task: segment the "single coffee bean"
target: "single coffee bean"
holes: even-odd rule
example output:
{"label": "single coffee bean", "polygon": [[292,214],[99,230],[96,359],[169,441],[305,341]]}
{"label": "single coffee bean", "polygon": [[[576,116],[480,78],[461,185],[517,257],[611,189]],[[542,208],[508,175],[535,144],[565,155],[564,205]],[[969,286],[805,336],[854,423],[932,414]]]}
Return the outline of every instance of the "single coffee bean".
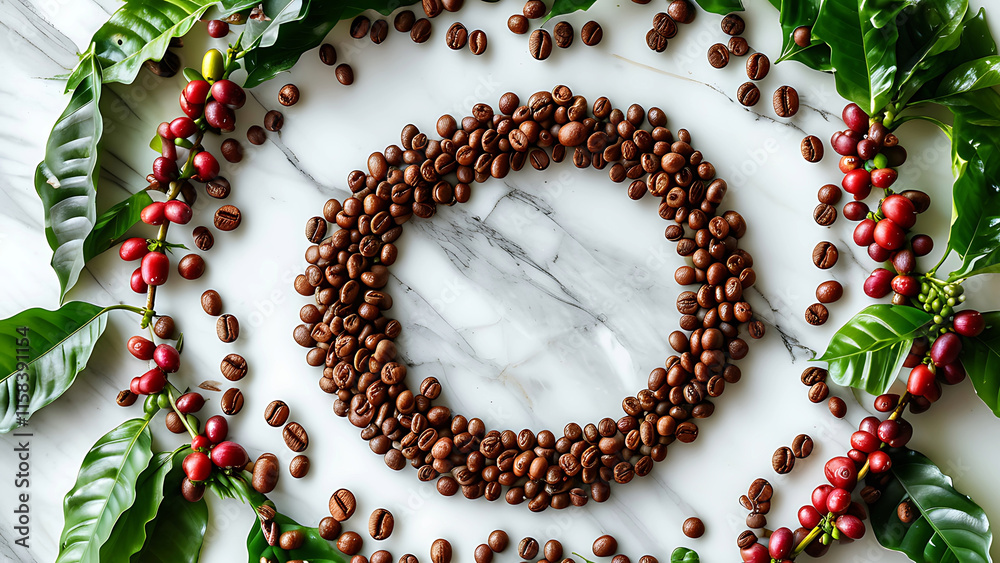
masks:
{"label": "single coffee bean", "polygon": [[575,32],[573,26],[568,22],[564,21],[560,21],[553,27],[553,35],[554,41],[557,47],[564,48],[570,47],[574,39]]}
{"label": "single coffee bean", "polygon": [[818,200],[822,203],[833,205],[840,201],[843,192],[839,186],[832,184],[826,184],[820,188],[817,194]]}
{"label": "single coffee bean", "polygon": [[754,544],[758,542],[758,538],[756,534],[751,530],[744,530],[738,537],[737,544],[740,549],[746,549],[750,547]]}
{"label": "single coffee bean", "polygon": [[752,513],[747,516],[746,524],[749,528],[758,529],[763,529],[766,525],[766,518],[763,514],[757,513]]}
{"label": "single coffee bean", "polygon": [[758,87],[751,82],[745,82],[737,89],[737,99],[743,106],[751,107],[757,104],[760,98],[760,92]]}
{"label": "single coffee bean", "polygon": [[221,231],[231,231],[239,227],[242,217],[240,210],[236,206],[230,205],[224,205],[216,211],[214,218],[214,226]]}
{"label": "single coffee bean", "polygon": [[235,316],[228,314],[224,314],[219,317],[217,321],[217,335],[222,342],[229,343],[235,342],[237,340],[239,333],[239,326],[237,318]]}
{"label": "single coffee bean", "polygon": [[421,18],[415,21],[410,31],[411,40],[415,43],[425,43],[430,37],[432,29],[432,23],[426,18]]}
{"label": "single coffee bean", "polygon": [[770,61],[766,55],[758,52],[749,56],[746,63],[746,75],[752,80],[761,80],[765,78],[769,71],[770,67]]}
{"label": "single coffee bean", "polygon": [[610,535],[602,535],[595,540],[592,547],[593,555],[600,557],[609,557],[615,554],[618,549],[618,544],[616,539]]}
{"label": "single coffee bean", "polygon": [[357,506],[357,502],[354,494],[348,489],[340,488],[331,497],[329,503],[329,510],[332,516],[336,521],[341,522],[345,521],[353,515]]}
{"label": "single coffee bean", "polygon": [[177,434],[185,432],[186,428],[179,415],[172,411],[167,413],[165,420],[165,425],[170,432]]}
{"label": "single coffee bean", "polygon": [[909,524],[916,520],[920,514],[916,508],[910,500],[906,499],[901,502],[897,507],[897,516],[902,523]]}
{"label": "single coffee bean", "polygon": [[668,39],[673,38],[677,32],[677,26],[675,21],[665,12],[660,12],[653,16],[653,29],[665,38]]}
{"label": "single coffee bean", "polygon": [[292,550],[301,548],[305,542],[306,536],[302,530],[297,529],[295,530],[291,530],[281,533],[279,541],[279,548],[286,550]]}
{"label": "single coffee bean", "polygon": [[205,273],[206,264],[203,258],[197,254],[186,254],[178,263],[178,274],[185,279],[192,280],[200,278]]}
{"label": "single coffee bean", "polygon": [[749,45],[746,39],[742,37],[732,37],[728,43],[728,48],[730,53],[735,56],[741,56],[746,55],[749,51]]}
{"label": "single coffee bean", "polygon": [[588,46],[594,46],[600,43],[603,38],[603,30],[600,24],[592,20],[583,25],[581,32],[581,39],[584,44]]}
{"label": "single coffee bean", "polygon": [[290,409],[284,401],[278,400],[274,400],[265,407],[264,416],[265,421],[269,426],[276,427],[282,426],[287,420],[290,413]]}
{"label": "single coffee bean", "polygon": [[230,138],[222,142],[220,150],[223,156],[229,163],[237,163],[242,161],[244,153],[242,145],[236,139]]}
{"label": "single coffee bean", "polygon": [[808,397],[811,402],[816,403],[821,402],[827,398],[829,393],[829,389],[826,383],[822,381],[820,381],[811,386],[808,392]]}
{"label": "single coffee bean", "polygon": [[819,302],[825,304],[835,302],[843,296],[843,285],[839,282],[834,280],[830,280],[820,284],[816,290],[816,297]]}
{"label": "single coffee bean", "polygon": [[352,85],[355,79],[352,67],[348,64],[342,62],[335,70],[335,74],[338,81],[343,85],[347,86]]}
{"label": "single coffee bean", "polygon": [[791,449],[795,458],[805,458],[809,456],[813,450],[814,444],[812,438],[805,434],[799,434],[792,440]]}
{"label": "single coffee bean", "polygon": [[793,30],[793,42],[800,47],[809,47],[811,43],[811,27],[807,26],[799,26]]}
{"label": "single coffee bean", "polygon": [[335,48],[332,44],[324,43],[320,48],[319,53],[321,62],[329,67],[337,63],[337,53]]}
{"label": "single coffee bean", "polygon": [[204,291],[201,297],[201,304],[204,311],[211,316],[217,316],[221,314],[222,308],[222,302],[221,297],[218,292],[212,289]]}
{"label": "single coffee bean", "polygon": [[336,545],[339,550],[346,555],[356,555],[361,551],[363,544],[363,538],[358,533],[351,531],[343,533],[337,540]]}
{"label": "single coffee bean", "polygon": [[468,40],[468,32],[465,26],[459,22],[454,22],[449,28],[446,33],[445,40],[448,47],[453,50],[458,50],[464,48]]}
{"label": "single coffee bean", "polygon": [[370,19],[363,15],[358,15],[352,22],[350,28],[350,35],[355,39],[359,39],[364,37],[368,34],[370,27]]}
{"label": "single coffee bean", "polygon": [[318,526],[318,532],[323,539],[330,541],[336,540],[340,535],[342,526],[340,522],[331,517],[323,517]]}
{"label": "single coffee bean", "polygon": [[677,23],[686,24],[692,23],[696,13],[696,10],[692,4],[686,0],[674,0],[668,5],[667,12],[670,17]]}
{"label": "single coffee bean", "polygon": [[388,538],[392,533],[394,526],[394,518],[390,511],[383,508],[379,508],[373,511],[369,519],[368,528],[371,537],[376,540],[383,540]]}
{"label": "single coffee bean", "polygon": [[284,106],[291,106],[295,104],[299,101],[300,94],[298,88],[293,84],[286,84],[279,90],[278,99],[279,103]]}
{"label": "single coffee bean", "polygon": [[438,538],[432,544],[430,550],[431,563],[450,563],[452,558],[452,546],[447,540]]}
{"label": "single coffee bean", "polygon": [[747,497],[755,504],[757,504],[769,501],[773,495],[773,487],[766,479],[758,478],[753,481],[748,489]]}
{"label": "single coffee bean", "polygon": [[222,360],[220,368],[222,375],[227,379],[231,381],[238,381],[245,377],[248,371],[248,365],[245,359],[238,354],[229,354]]}
{"label": "single coffee bean", "polygon": [[543,549],[544,558],[548,561],[552,563],[558,562],[562,559],[564,551],[562,544],[557,540],[553,539],[546,542]]}
{"label": "single coffee bean", "polygon": [[[160,61],[146,60],[142,66],[157,76],[167,78],[174,77],[181,67],[179,56],[172,51],[168,50]],[[175,46],[172,40],[169,46]]]}
{"label": "single coffee bean", "polygon": [[821,269],[828,269],[833,267],[837,262],[839,257],[839,253],[836,247],[833,243],[826,241],[820,241],[814,248],[812,252],[812,259],[815,266]]}
{"label": "single coffee bean", "polygon": [[807,308],[805,314],[805,318],[808,323],[814,326],[818,326],[823,324],[828,320],[829,312],[826,306],[820,303],[814,303]]}
{"label": "single coffee bean", "polygon": [[371,41],[376,44],[380,44],[387,39],[389,26],[387,21],[383,19],[379,19],[373,23],[369,35]]}
{"label": "single coffee bean", "polygon": [[253,464],[252,480],[251,484],[256,491],[262,494],[267,494],[275,489],[279,476],[279,472],[277,462],[277,458],[274,454],[264,453]]}
{"label": "single coffee bean", "polygon": [[471,52],[475,55],[481,55],[486,52],[488,41],[487,36],[485,32],[481,30],[474,30],[469,36],[469,47]]}
{"label": "single coffee bean", "polygon": [[305,231],[305,235],[308,241],[314,244],[320,243],[325,237],[327,230],[327,223],[325,218],[317,216],[309,219],[306,224]]}
{"label": "single coffee bean", "polygon": [[646,33],[646,45],[652,50],[659,53],[664,52],[668,44],[668,39],[653,28]]}
{"label": "single coffee bean", "polygon": [[488,536],[488,544],[492,551],[499,553],[505,550],[509,543],[509,536],[504,530],[495,530]]}
{"label": "single coffee bean", "polygon": [[244,402],[243,393],[237,388],[234,387],[227,390],[220,401],[220,408],[224,414],[232,416],[238,414],[242,409]]}
{"label": "single coffee bean", "polygon": [[803,384],[810,387],[816,383],[826,381],[829,372],[825,369],[813,366],[809,366],[802,373],[800,379]]}
{"label": "single coffee bean", "polygon": [[537,29],[530,34],[528,46],[530,55],[537,60],[544,60],[551,54],[552,46],[551,37],[547,31],[543,29]]}
{"label": "single coffee bean", "polygon": [[749,323],[747,327],[748,333],[751,337],[755,339],[759,339],[763,337],[765,332],[765,327],[762,321],[754,320]]}
{"label": "single coffee bean", "polygon": [[797,91],[793,88],[789,86],[780,86],[774,93],[772,99],[774,109],[776,114],[780,117],[786,118],[794,116],[798,112],[799,106],[799,99]]}
{"label": "single coffee bean", "polygon": [[263,144],[266,140],[266,134],[263,128],[258,125],[254,125],[247,129],[247,137],[249,142],[254,145],[259,145]]}
{"label": "single coffee bean", "polygon": [[830,204],[819,203],[814,210],[813,216],[816,223],[821,226],[830,226],[836,221],[837,215],[837,211],[835,206]]}
{"label": "single coffee bean", "polygon": [[474,559],[475,563],[492,563],[493,557],[493,552],[487,544],[479,544],[474,551]]}
{"label": "single coffee bean", "polygon": [[523,560],[530,560],[535,558],[539,551],[539,544],[533,537],[525,537],[519,542],[518,549],[518,556]]}
{"label": "single coffee bean", "polygon": [[818,162],[823,159],[824,152],[824,148],[821,140],[817,136],[811,135],[804,138],[801,143],[800,148],[801,153],[804,159],[813,163]]}
{"label": "single coffee bean", "polygon": [[708,50],[708,61],[712,67],[720,69],[728,65],[730,57],[730,53],[726,46],[720,43],[717,43],[710,46]]}
{"label": "single coffee bean", "polygon": [[413,26],[416,18],[414,12],[411,10],[403,10],[396,15],[394,19],[393,25],[396,31],[403,33],[409,33]]}
{"label": "single coffee bean", "polygon": [[214,237],[210,231],[205,226],[199,226],[194,229],[193,233],[194,244],[199,250],[206,251],[210,250],[214,245]]}
{"label": "single coffee bean", "polygon": [[527,0],[522,10],[522,12],[527,19],[537,19],[543,17],[548,11],[545,3],[540,0]]}
{"label": "single coffee bean", "polygon": [[264,128],[269,131],[274,132],[280,131],[283,125],[283,114],[276,110],[270,110],[265,114],[264,121]]}
{"label": "single coffee bean", "polygon": [[738,14],[733,13],[723,17],[721,24],[722,31],[726,34],[731,36],[742,35],[745,30],[745,22]]}
{"label": "single coffee bean", "polygon": [[692,517],[685,520],[682,526],[682,531],[688,538],[699,538],[705,533],[705,525],[698,517]]}
{"label": "single coffee bean", "polygon": [[231,194],[231,184],[224,178],[220,176],[209,181],[205,186],[206,192],[209,196],[218,199],[225,199]]}
{"label": "single coffee bean", "polygon": [[308,446],[309,439],[305,430],[298,422],[291,422],[286,425],[283,430],[283,439],[287,447],[294,452],[303,452]]}
{"label": "single coffee bean", "polygon": [[310,461],[308,457],[304,455],[297,455],[291,461],[289,467],[289,472],[292,477],[298,479],[306,476],[310,467]]}
{"label": "single coffee bean", "polygon": [[846,415],[847,409],[846,403],[841,397],[833,396],[828,399],[828,407],[832,415],[837,418],[842,418]]}
{"label": "single coffee bean", "polygon": [[126,407],[130,406],[135,403],[137,399],[137,395],[127,389],[119,392],[116,398],[116,402],[119,406]]}
{"label": "single coffee bean", "polygon": [[514,14],[508,18],[507,24],[508,28],[511,32],[519,35],[527,33],[529,25],[528,19],[524,16],[520,14]]}
{"label": "single coffee bean", "polygon": [[772,457],[772,466],[775,472],[779,474],[788,474],[794,467],[795,456],[790,448],[782,446],[775,451]]}
{"label": "single coffee bean", "polygon": [[154,324],[154,334],[161,339],[173,339],[175,331],[175,323],[171,316],[160,316]]}

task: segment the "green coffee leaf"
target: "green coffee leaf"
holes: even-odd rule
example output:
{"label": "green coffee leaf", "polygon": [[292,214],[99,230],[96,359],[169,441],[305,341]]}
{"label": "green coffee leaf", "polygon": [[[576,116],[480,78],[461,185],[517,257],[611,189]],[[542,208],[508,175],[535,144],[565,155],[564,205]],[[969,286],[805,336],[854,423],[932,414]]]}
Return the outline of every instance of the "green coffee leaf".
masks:
{"label": "green coffee leaf", "polygon": [[140,222],[141,211],[148,205],[152,203],[152,199],[147,192],[143,190],[134,194],[110,208],[99,217],[93,229],[84,243],[84,257],[87,262],[121,242],[127,231]]}
{"label": "green coffee leaf", "polygon": [[931,315],[914,307],[880,304],[869,306],[850,320],[836,332],[823,355],[816,361],[827,361],[831,378],[838,384],[864,390],[876,396],[885,393],[893,381],[920,329],[933,320]]}
{"label": "green coffee leaf", "polygon": [[273,520],[278,523],[280,531],[301,530],[305,536],[305,541],[300,549],[290,550],[284,550],[277,546],[268,546],[263,534],[259,520],[254,520],[247,538],[248,563],[259,563],[261,558],[269,552],[279,561],[298,560],[305,560],[317,563],[347,563],[348,558],[319,535],[318,529],[303,526],[286,516],[278,513]]}
{"label": "green coffee leaf", "polygon": [[0,321],[0,338],[4,343],[0,350],[0,432],[8,432],[25,424],[31,415],[55,400],[69,388],[86,365],[107,324],[107,312],[100,307],[82,302],[70,302],[53,311],[37,308],[30,309]]}
{"label": "green coffee leaf", "polygon": [[198,563],[208,525],[209,514],[207,502],[203,499],[193,503],[183,498],[180,489],[180,484],[184,476],[182,468],[182,460],[191,451],[184,449],[174,453],[173,465],[163,482],[162,499],[154,519],[145,525],[145,540],[138,552],[131,556],[130,563]]}
{"label": "green coffee leaf", "polygon": [[744,10],[741,0],[695,0],[698,5],[703,9],[709,12],[724,16],[730,13]]}
{"label": "green coffee leaf", "polygon": [[[914,103],[924,100],[931,100],[938,97],[936,84],[942,76],[951,70],[963,64],[976,59],[997,54],[997,48],[991,34],[984,10],[980,9],[978,13],[967,11],[961,25],[954,33],[959,39],[957,47],[932,56],[925,56],[913,64],[912,70],[904,74],[897,96],[897,102],[907,104],[912,99]],[[904,43],[910,40],[905,32],[899,43]],[[949,38],[942,38],[941,43],[947,45],[953,41]]]}
{"label": "green coffee leaf", "polygon": [[782,28],[782,50],[777,62],[788,60],[795,60],[815,70],[828,71],[832,69],[830,61],[830,48],[825,42],[813,38],[809,46],[803,47],[796,44],[793,39],[794,31],[801,26],[813,27],[819,12],[820,0],[781,0],[779,20]]}
{"label": "green coffee leaf", "polygon": [[987,328],[979,336],[970,338],[962,337],[962,346],[961,360],[978,395],[996,416],[1000,417],[1000,311],[983,314]]}
{"label": "green coffee leaf", "polygon": [[696,551],[683,547],[678,547],[673,550],[670,559],[670,563],[699,563],[700,559]]}
{"label": "green coffee leaf", "polygon": [[543,23],[553,18],[557,17],[578,11],[584,11],[589,9],[597,0],[555,0],[550,11],[543,20]]}

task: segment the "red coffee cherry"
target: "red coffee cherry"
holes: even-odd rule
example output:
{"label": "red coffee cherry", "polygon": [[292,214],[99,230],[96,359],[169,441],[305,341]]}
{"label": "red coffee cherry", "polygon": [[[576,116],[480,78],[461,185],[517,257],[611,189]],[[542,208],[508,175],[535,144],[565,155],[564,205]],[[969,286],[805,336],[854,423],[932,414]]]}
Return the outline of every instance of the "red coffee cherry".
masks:
{"label": "red coffee cherry", "polygon": [[803,505],[798,512],[798,518],[801,526],[810,529],[818,525],[821,518],[820,514],[816,509],[816,508],[810,505]]}
{"label": "red coffee cherry", "polygon": [[222,38],[229,34],[229,23],[217,19],[208,21],[206,25],[208,35],[213,38]]}
{"label": "red coffee cherry", "polygon": [[223,441],[215,446],[210,453],[210,457],[213,463],[221,469],[240,468],[246,466],[249,461],[249,457],[245,449],[240,445],[231,441]]}
{"label": "red coffee cherry", "polygon": [[912,395],[921,397],[925,395],[934,384],[935,376],[926,365],[921,364],[911,370],[907,383],[907,391]]}
{"label": "red coffee cherry", "polygon": [[[836,131],[831,138],[831,145],[835,152],[845,157],[849,157],[856,158],[857,152],[857,139],[850,136],[841,131]],[[864,161],[858,158],[859,163]],[[841,162],[843,163],[843,158]]]}
{"label": "red coffee cherry", "polygon": [[768,541],[768,552],[772,559],[781,560],[788,556],[793,548],[793,534],[791,530],[786,527],[775,529],[772,533]]}
{"label": "red coffee cherry", "polygon": [[179,117],[170,122],[169,127],[171,134],[176,138],[186,138],[194,135],[197,131],[197,126],[191,118],[186,116],[184,117]]}
{"label": "red coffee cherry", "polygon": [[852,130],[858,133],[864,133],[868,131],[870,127],[869,123],[870,119],[866,112],[855,103],[850,103],[842,110],[842,118],[845,124]]}
{"label": "red coffee cherry", "polygon": [[905,244],[906,238],[904,229],[898,224],[889,218],[878,221],[874,231],[874,236],[875,242],[885,249],[894,250],[901,248]]}
{"label": "red coffee cherry", "polygon": [[182,92],[182,96],[188,103],[196,105],[201,105],[205,104],[208,95],[210,91],[210,84],[204,80],[193,80],[187,84]]}
{"label": "red coffee cherry", "polygon": [[166,374],[158,368],[154,368],[139,376],[138,388],[143,395],[160,393],[166,385],[167,381]]}
{"label": "red coffee cherry", "polygon": [[855,200],[863,200],[871,193],[871,176],[869,172],[863,168],[859,168],[846,173],[842,181],[842,187],[849,193],[855,196]]}
{"label": "red coffee cherry", "polygon": [[895,253],[892,258],[893,266],[899,274],[910,274],[916,269],[915,256],[912,250],[904,248]]}
{"label": "red coffee cherry", "polygon": [[860,539],[865,535],[866,531],[864,523],[858,518],[855,516],[846,514],[839,517],[836,522],[836,527],[846,536],[851,539]]}
{"label": "red coffee cherry", "polygon": [[220,415],[215,415],[207,420],[205,424],[204,433],[212,443],[218,443],[223,441],[228,434],[228,422]]}
{"label": "red coffee cherry", "polygon": [[911,240],[911,246],[915,256],[919,257],[929,254],[933,249],[933,240],[930,236],[923,234],[914,236]]}
{"label": "red coffee cherry", "polygon": [[178,177],[178,170],[176,161],[163,156],[156,158],[153,162],[152,172],[155,179],[162,184],[166,184]]}
{"label": "red coffee cherry", "polygon": [[874,473],[882,473],[891,468],[891,459],[885,451],[878,450],[871,453],[868,458],[869,468]]}
{"label": "red coffee cherry", "polygon": [[196,172],[196,179],[206,182],[218,176],[220,168],[218,161],[212,154],[206,151],[203,151],[196,154],[192,162]]}
{"label": "red coffee cherry", "polygon": [[868,254],[873,261],[878,262],[884,262],[890,259],[893,252],[878,245],[879,244],[874,242],[867,248]]}
{"label": "red coffee cherry", "polygon": [[898,433],[896,437],[885,442],[892,448],[899,448],[905,446],[912,437],[913,429],[909,422],[901,418],[895,421],[898,425]]}
{"label": "red coffee cherry", "polygon": [[867,278],[864,284],[864,291],[866,295],[875,299],[879,299],[886,296],[891,290],[891,281],[893,277],[892,273],[888,270],[884,268],[878,268]]}
{"label": "red coffee cherry", "polygon": [[958,335],[952,332],[947,332],[937,338],[931,347],[930,357],[936,366],[941,366],[953,363],[958,357],[962,349],[962,344]]}
{"label": "red coffee cherry", "polygon": [[874,230],[877,223],[871,219],[862,219],[855,228],[853,234],[853,241],[859,246],[866,247],[874,243]]}
{"label": "red coffee cherry", "polygon": [[186,224],[192,219],[192,211],[190,207],[186,202],[178,200],[172,200],[164,203],[163,211],[165,218],[171,222],[182,225]]}
{"label": "red coffee cherry", "polygon": [[171,130],[169,122],[161,122],[157,128],[157,133],[160,138],[165,142],[174,140],[175,136]]}
{"label": "red coffee cherry", "polygon": [[210,449],[212,444],[210,440],[204,434],[200,434],[192,438],[191,445],[192,449],[196,451],[208,452]]}
{"label": "red coffee cherry", "polygon": [[141,265],[142,279],[147,285],[158,286],[165,283],[169,274],[169,259],[163,252],[150,252],[142,258]]}
{"label": "red coffee cherry", "polygon": [[218,102],[234,109],[239,109],[245,104],[246,98],[245,90],[234,82],[226,79],[221,79],[213,84],[211,90],[212,97]]}
{"label": "red coffee cherry", "polygon": [[184,414],[188,414],[195,413],[201,410],[205,403],[205,399],[200,393],[194,392],[188,392],[177,398],[176,403],[178,411]]}
{"label": "red coffee cherry", "polygon": [[872,171],[871,176],[873,186],[877,188],[886,189],[895,183],[898,176],[897,170],[890,168],[883,168],[881,169],[876,169]]}
{"label": "red coffee cherry", "polygon": [[212,469],[212,462],[207,454],[200,452],[193,452],[186,456],[182,463],[182,467],[187,478],[195,482],[199,482],[204,481],[210,477]]}
{"label": "red coffee cherry", "polygon": [[755,543],[749,547],[741,549],[740,554],[744,563],[770,563],[771,559],[767,548],[763,545],[759,543]]}
{"label": "red coffee cherry", "polygon": [[841,514],[845,513],[851,502],[851,493],[843,488],[834,488],[827,497],[827,510],[836,514]]}
{"label": "red coffee cherry", "polygon": [[881,441],[876,436],[869,432],[860,430],[853,433],[850,440],[852,447],[865,453],[870,453],[878,450],[881,445]]}
{"label": "red coffee cherry", "polygon": [[843,208],[843,214],[846,219],[853,221],[861,221],[866,217],[870,210],[866,203],[859,201],[853,201],[845,204]]}
{"label": "red coffee cherry", "polygon": [[130,353],[139,360],[147,361],[153,359],[155,346],[153,342],[141,336],[136,335],[131,337],[127,342],[127,347]]}
{"label": "red coffee cherry", "polygon": [[[916,220],[916,208],[911,200],[899,194],[894,194],[885,198],[881,204],[881,209],[884,216],[891,220],[904,229],[908,229],[913,226]],[[872,180],[875,184],[876,173],[883,169],[872,171]]]}
{"label": "red coffee cherry", "polygon": [[815,509],[819,512],[825,514],[826,510],[826,500],[829,494],[833,489],[832,485],[824,484],[815,488],[811,494],[811,501]]}
{"label": "red coffee cherry", "polygon": [[973,310],[964,310],[955,314],[953,321],[954,328],[957,333],[966,337],[975,337],[980,335],[985,329],[985,320],[979,311]]}
{"label": "red coffee cherry", "polygon": [[209,100],[205,106],[205,118],[209,125],[223,132],[232,132],[235,128],[236,117],[233,110],[220,102],[213,100]]}
{"label": "red coffee cherry", "polygon": [[841,456],[830,459],[825,465],[824,469],[825,475],[830,483],[835,487],[848,490],[853,490],[857,483],[857,471],[854,461],[846,457]]}
{"label": "red coffee cherry", "polygon": [[161,344],[155,347],[153,354],[153,359],[157,366],[165,372],[170,373],[176,372],[179,368],[180,359],[178,351],[172,346],[168,344]]}
{"label": "red coffee cherry", "polygon": [[939,373],[942,377],[944,383],[950,385],[954,385],[964,380],[966,376],[966,372],[963,364],[959,361],[954,362],[946,365],[939,369]]}
{"label": "red coffee cherry", "polygon": [[119,253],[122,260],[128,261],[132,261],[140,259],[148,253],[148,241],[142,238],[134,237],[128,239],[122,243]]}
{"label": "red coffee cherry", "polygon": [[892,279],[891,286],[894,292],[907,297],[916,297],[920,292],[920,284],[916,277],[905,275],[897,275]]}
{"label": "red coffee cherry", "polygon": [[146,293],[148,289],[148,284],[143,280],[141,266],[133,272],[130,278],[130,288],[136,293]]}
{"label": "red coffee cherry", "polygon": [[[179,98],[179,105],[184,114],[193,119],[200,117],[204,111],[205,107],[205,103],[197,103],[189,102],[185,95],[184,91],[182,91]],[[206,91],[206,97],[207,95],[207,89]]]}

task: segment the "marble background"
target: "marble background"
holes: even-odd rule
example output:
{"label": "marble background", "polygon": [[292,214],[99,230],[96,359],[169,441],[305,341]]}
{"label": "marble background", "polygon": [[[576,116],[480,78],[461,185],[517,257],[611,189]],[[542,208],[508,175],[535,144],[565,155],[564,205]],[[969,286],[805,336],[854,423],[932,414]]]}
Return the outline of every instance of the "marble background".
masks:
{"label": "marble background", "polygon": [[[240,352],[250,363],[244,414],[232,420],[232,432],[254,455],[273,450],[285,466],[293,456],[259,414],[271,399],[284,398],[311,435],[312,472],[298,483],[285,474],[273,496],[281,509],[306,524],[323,517],[331,491],[346,486],[359,494],[359,512],[346,526],[365,534],[366,516],[378,506],[396,514],[396,531],[387,542],[366,541],[365,554],[382,548],[426,558],[431,541],[441,536],[454,542],[458,561],[470,561],[473,548],[498,526],[516,537],[559,538],[568,549],[587,554],[595,536],[612,532],[632,559],[648,552],[664,559],[679,544],[696,549],[707,562],[733,561],[745,514],[736,501],[753,479],[764,475],[777,487],[769,523],[794,527],[796,510],[822,480],[822,461],[845,451],[851,431],[867,411],[844,389],[833,389],[851,405],[844,421],[807,401],[797,375],[843,321],[869,302],[859,289],[872,261],[849,245],[851,225],[842,219],[830,228],[818,227],[810,218],[818,186],[838,179],[836,157],[809,165],[798,154],[798,143],[807,132],[828,140],[843,105],[830,78],[793,63],[778,64],[761,84],[764,101],[751,111],[734,102],[736,87],[745,80],[742,58],[717,71],[706,64],[706,47],[724,39],[717,16],[701,12],[660,55],[647,49],[642,37],[665,0],[644,4],[604,2],[566,18],[578,29],[590,18],[605,24],[605,40],[593,49],[578,42],[541,63],[526,54],[526,37],[508,33],[505,19],[522,8],[516,0],[490,4],[470,0],[460,13],[439,16],[430,42],[419,46],[394,31],[382,46],[351,39],[342,25],[328,37],[358,77],[353,87],[343,87],[312,51],[290,73],[256,89],[239,115],[238,135],[274,107],[279,86],[292,81],[303,91],[300,104],[284,110],[287,125],[259,148],[244,142],[248,158],[222,170],[235,186],[230,200],[244,211],[243,226],[231,233],[217,233],[206,276],[194,282],[174,278],[158,295],[157,311],[174,315],[185,334],[184,366],[174,381],[221,380],[217,364],[227,352]],[[495,102],[508,89],[526,96],[563,82],[591,100],[605,94],[619,105],[662,106],[673,129],[683,127],[731,186],[725,207],[741,210],[750,227],[741,244],[755,256],[758,282],[748,298],[769,329],[743,362],[744,380],[729,388],[694,444],[671,446],[668,460],[628,487],[615,487],[609,503],[531,515],[525,507],[441,497],[410,470],[390,472],[345,420],[336,418],[290,334],[304,299],[291,291],[291,281],[304,267],[303,225],[329,197],[345,197],[347,172],[363,167],[368,154],[395,142],[407,122],[430,131],[441,112],[463,117],[477,101]],[[395,315],[405,326],[400,346],[414,382],[432,374],[443,381],[443,402],[459,413],[478,415],[491,427],[540,429],[620,415],[620,399],[642,387],[649,371],[669,355],[665,337],[676,325],[674,270],[679,264],[651,197],[634,203],[600,171],[578,171],[567,163],[541,173],[524,171],[477,187],[469,204],[441,209],[435,220],[409,223],[391,283]],[[0,0],[0,195],[1,317],[32,306],[56,307],[58,288],[31,179],[50,127],[66,103],[61,82],[49,79],[70,69],[94,30],[120,5],[112,0]],[[143,366],[122,351],[124,341],[137,330],[132,315],[116,312],[86,371],[62,400],[31,418],[31,548],[12,545],[16,439],[0,436],[0,561],[52,561],[62,527],[61,503],[89,446],[108,429],[134,414],[114,405],[114,396]],[[995,519],[1000,518],[1000,498],[991,482],[1000,454],[980,444],[999,424],[965,381],[915,422],[913,446],[929,455]],[[144,71],[133,86],[110,85],[101,103],[107,119],[99,198],[102,209],[141,187],[152,156],[146,145],[157,122],[174,117],[181,78],[159,79]],[[912,122],[898,132],[911,156],[899,181],[930,192],[938,203],[917,224],[944,244],[949,217],[949,145],[933,128]],[[132,267],[108,252],[88,266],[70,297],[100,303],[141,303],[126,285]],[[211,500],[211,531],[202,561],[242,559],[251,512],[234,501]],[[749,0],[747,37],[753,47],[775,57],[781,46],[775,11],[764,0]],[[239,341],[227,346],[214,337],[214,320],[199,310],[198,295],[207,287],[216,288],[243,328]],[[847,293],[823,328],[809,327],[802,318],[817,284],[831,277],[845,282]],[[816,452],[787,476],[776,476],[770,468],[771,452],[804,431],[817,439]],[[489,49],[482,58],[445,48],[444,30],[456,20],[489,33]],[[881,550],[870,537],[836,549],[836,561],[905,561],[902,555]],[[797,87],[804,107],[793,120],[778,120],[767,100],[782,83]],[[830,272],[815,270],[809,251],[821,238],[837,243],[843,256]],[[171,229],[172,241],[189,244],[192,227],[209,223],[218,203],[201,195],[191,226]],[[194,67],[210,41],[200,25],[185,41],[182,59]],[[975,307],[997,308],[996,280],[972,280]],[[683,537],[680,523],[689,516],[701,516],[709,531],[698,541]],[[156,446],[166,450],[180,442],[156,424]],[[218,411],[218,395],[211,394],[204,418]],[[1000,11],[989,18],[1000,31]]]}

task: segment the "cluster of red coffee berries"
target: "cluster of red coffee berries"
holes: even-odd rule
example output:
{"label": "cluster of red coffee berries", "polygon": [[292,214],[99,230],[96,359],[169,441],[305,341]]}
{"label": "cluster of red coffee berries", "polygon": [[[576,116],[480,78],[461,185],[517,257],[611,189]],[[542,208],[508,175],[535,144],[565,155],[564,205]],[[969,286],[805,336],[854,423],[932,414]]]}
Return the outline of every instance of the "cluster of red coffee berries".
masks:
{"label": "cluster of red coffee berries", "polygon": [[240,471],[249,463],[250,459],[245,449],[236,442],[226,440],[228,433],[228,423],[222,416],[216,415],[206,421],[204,431],[192,438],[191,445],[193,451],[184,458],[182,465],[185,476],[180,487],[184,498],[192,502],[200,500],[204,493],[205,483],[216,470],[225,472]]}

